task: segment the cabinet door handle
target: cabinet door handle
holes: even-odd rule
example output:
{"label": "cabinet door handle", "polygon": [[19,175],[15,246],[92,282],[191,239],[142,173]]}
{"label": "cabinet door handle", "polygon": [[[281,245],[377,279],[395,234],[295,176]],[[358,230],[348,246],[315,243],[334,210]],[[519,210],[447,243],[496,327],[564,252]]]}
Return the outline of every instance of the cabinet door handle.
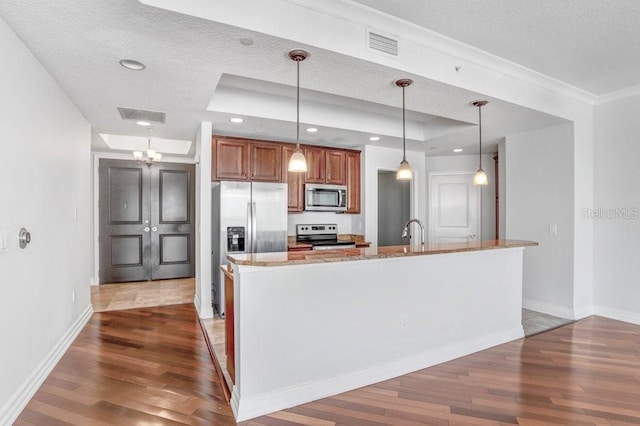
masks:
{"label": "cabinet door handle", "polygon": [[469,234],[468,237],[469,238],[473,239],[474,238],[476,237],[476,234],[472,233],[473,234]]}
{"label": "cabinet door handle", "polygon": [[145,227],[144,230],[144,232],[149,232],[150,230],[150,228],[149,227]]}
{"label": "cabinet door handle", "polygon": [[157,232],[158,229],[155,225],[153,228],[152,226],[152,231],[155,232]]}

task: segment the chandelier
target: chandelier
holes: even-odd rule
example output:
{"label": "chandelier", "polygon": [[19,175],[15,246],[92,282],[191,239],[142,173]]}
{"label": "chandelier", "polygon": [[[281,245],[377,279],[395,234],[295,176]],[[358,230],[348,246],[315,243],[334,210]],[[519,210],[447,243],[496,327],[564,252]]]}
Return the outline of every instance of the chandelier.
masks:
{"label": "chandelier", "polygon": [[145,153],[141,151],[134,151],[133,156],[138,164],[146,164],[148,168],[153,164],[161,161],[162,156],[163,155],[150,148],[150,138],[148,138],[148,147]]}

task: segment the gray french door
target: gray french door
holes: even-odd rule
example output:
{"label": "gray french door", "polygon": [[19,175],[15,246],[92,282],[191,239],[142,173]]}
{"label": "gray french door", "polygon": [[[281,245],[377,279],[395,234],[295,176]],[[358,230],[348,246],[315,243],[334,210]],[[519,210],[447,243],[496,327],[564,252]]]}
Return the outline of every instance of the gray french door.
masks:
{"label": "gray french door", "polygon": [[194,233],[195,213],[194,209],[195,167],[189,164],[160,163],[150,166],[140,165],[133,161],[100,159],[99,166],[99,230],[100,263],[99,267],[100,283],[106,283],[190,277],[194,275]]}

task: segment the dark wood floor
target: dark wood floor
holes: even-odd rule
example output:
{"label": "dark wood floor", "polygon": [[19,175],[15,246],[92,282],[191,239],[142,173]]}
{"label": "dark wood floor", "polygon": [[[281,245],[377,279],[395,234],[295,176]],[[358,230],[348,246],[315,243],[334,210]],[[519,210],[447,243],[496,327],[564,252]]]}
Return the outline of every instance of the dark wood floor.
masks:
{"label": "dark wood floor", "polygon": [[155,425],[184,424],[235,425],[232,413],[220,386],[192,304],[107,312],[94,314],[87,325],[55,368],[17,420],[16,425]]}
{"label": "dark wood floor", "polygon": [[[563,327],[387,381],[241,423],[250,426],[305,425],[495,425],[516,424],[611,425],[640,424],[640,327],[594,316]],[[122,425],[155,424],[198,424],[221,425],[234,424],[230,408],[225,401],[210,360],[192,304],[95,314],[87,326],[18,419],[17,425],[99,424]]]}
{"label": "dark wood floor", "polygon": [[575,323],[525,339],[519,340],[397,378],[242,423],[250,426],[303,424],[334,425],[490,425],[513,424],[540,425],[609,425],[640,424],[640,326],[633,325],[597,317],[591,317]]}

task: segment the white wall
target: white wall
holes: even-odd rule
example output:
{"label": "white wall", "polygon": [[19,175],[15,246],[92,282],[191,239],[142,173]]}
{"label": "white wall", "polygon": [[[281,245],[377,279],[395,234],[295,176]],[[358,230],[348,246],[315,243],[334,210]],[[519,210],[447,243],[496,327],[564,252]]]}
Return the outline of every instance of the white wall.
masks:
{"label": "white wall", "polygon": [[[365,239],[377,246],[378,206],[378,170],[395,171],[402,160],[402,150],[370,146],[365,146],[363,151],[364,157],[364,169],[363,181],[364,202],[363,207],[366,214],[364,218],[365,224]],[[411,184],[411,194],[412,200],[410,217],[420,219],[424,223],[426,219],[425,174],[425,158],[422,152],[406,151],[406,157],[413,170],[414,178]]]}
{"label": "white wall", "polygon": [[[0,115],[0,236],[6,236],[8,250],[0,255],[0,283],[2,290],[0,302],[0,424],[11,424],[92,312],[90,301],[91,236],[92,232],[90,126],[69,99],[4,22],[0,20]],[[26,249],[19,249],[17,237],[20,227],[25,227],[31,232],[32,242]]]}
{"label": "white wall", "polygon": [[[569,123],[527,133],[507,137],[505,144],[505,157],[499,160],[504,162],[506,173],[504,181],[506,186],[505,197],[505,225],[507,238],[537,241],[540,245],[525,251],[523,289],[524,307],[567,318],[574,318],[573,266],[574,260],[574,206],[573,124]],[[550,228],[554,224],[557,228],[557,235],[550,235]]]}
{"label": "white wall", "polygon": [[[488,178],[489,184],[481,187],[482,209],[482,239],[485,240],[495,239],[495,170],[493,158],[494,154],[484,154],[482,157],[482,164]],[[478,155],[456,155],[454,156],[426,157],[426,170],[427,174],[449,172],[453,173],[460,172],[475,173],[478,168],[479,160]],[[429,208],[429,186],[427,177],[426,191],[427,203],[427,209],[426,213],[428,221]],[[425,224],[426,229],[430,229],[429,225]]]}
{"label": "white wall", "polygon": [[640,114],[639,95],[597,106],[595,114],[595,202],[592,216],[585,208],[581,213],[583,221],[594,223],[594,302],[597,314],[603,315],[640,324],[640,179],[638,160],[640,156],[640,122],[638,118]]}
{"label": "white wall", "polygon": [[212,278],[212,251],[211,170],[212,142],[211,144],[212,126],[210,122],[202,122],[196,134],[196,239],[195,243],[196,251],[196,287],[194,303],[200,318],[213,318],[213,311],[211,294]]}

